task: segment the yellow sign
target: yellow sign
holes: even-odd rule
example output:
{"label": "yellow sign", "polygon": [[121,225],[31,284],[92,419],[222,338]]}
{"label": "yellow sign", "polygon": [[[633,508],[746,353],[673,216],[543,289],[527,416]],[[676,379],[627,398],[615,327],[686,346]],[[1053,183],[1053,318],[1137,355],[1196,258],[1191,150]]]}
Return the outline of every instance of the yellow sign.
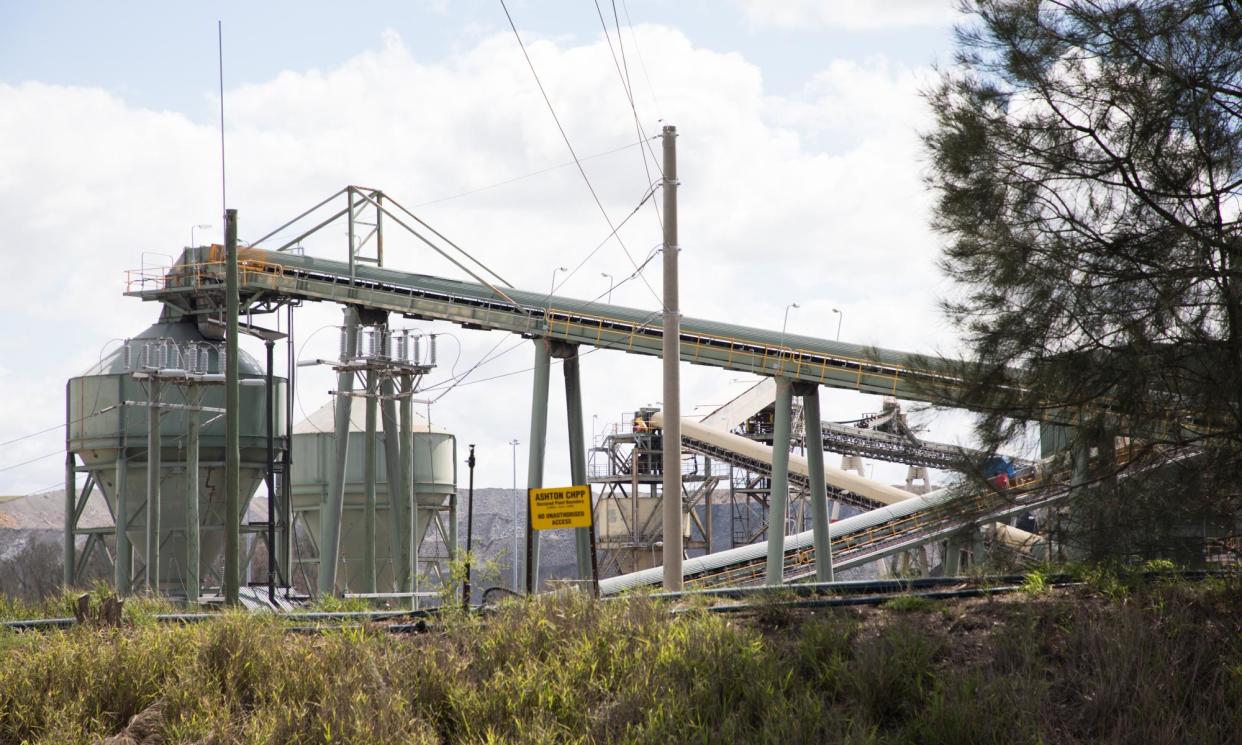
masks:
{"label": "yellow sign", "polygon": [[542,530],[591,527],[592,521],[591,490],[587,485],[529,490],[531,526],[534,530]]}

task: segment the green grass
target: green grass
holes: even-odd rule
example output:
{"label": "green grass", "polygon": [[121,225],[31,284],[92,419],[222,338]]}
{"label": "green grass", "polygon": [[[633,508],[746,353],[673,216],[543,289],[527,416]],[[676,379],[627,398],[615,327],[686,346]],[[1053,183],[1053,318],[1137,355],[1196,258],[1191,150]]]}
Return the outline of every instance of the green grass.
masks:
{"label": "green grass", "polygon": [[915,612],[928,610],[933,607],[934,603],[932,599],[923,596],[913,595],[899,595],[885,601],[882,605],[884,609],[900,613]]}
{"label": "green grass", "polygon": [[92,743],[128,728],[133,742],[153,733],[166,743],[733,743],[1010,743],[1237,742],[1242,728],[1242,593],[1236,581],[1202,586],[1160,583],[1137,587],[1120,600],[1079,589],[1077,597],[1049,591],[1036,603],[1019,594],[1004,602],[936,603],[943,613],[920,615],[889,610],[763,608],[744,618],[714,614],[699,606],[670,617],[667,606],[643,597],[599,604],[574,593],[506,603],[485,617],[453,612],[419,636],[394,636],[371,624],[315,635],[288,634],[276,617],[223,613],[214,621],[190,625],[139,623],[116,629],[77,628],[47,633],[0,633],[0,743]]}

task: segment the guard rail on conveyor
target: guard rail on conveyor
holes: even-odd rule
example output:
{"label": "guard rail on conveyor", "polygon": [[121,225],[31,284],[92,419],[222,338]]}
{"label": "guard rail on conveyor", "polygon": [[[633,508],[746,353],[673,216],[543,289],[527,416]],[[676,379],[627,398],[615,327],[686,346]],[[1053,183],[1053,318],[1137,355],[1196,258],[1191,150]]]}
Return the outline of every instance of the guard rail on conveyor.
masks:
{"label": "guard rail on conveyor", "polygon": [[[239,249],[239,281],[243,307],[285,300],[326,301],[397,313],[412,318],[449,321],[468,328],[488,329],[658,357],[662,351],[662,313],[539,293],[442,278],[379,267],[255,248]],[[953,393],[959,381],[949,365],[932,357],[687,317],[681,321],[681,356],[685,362],[768,376],[781,375],[792,380],[940,404],[955,404]],[[172,267],[131,274],[126,295],[162,302],[188,315],[219,311],[226,272],[222,246],[187,248]]]}

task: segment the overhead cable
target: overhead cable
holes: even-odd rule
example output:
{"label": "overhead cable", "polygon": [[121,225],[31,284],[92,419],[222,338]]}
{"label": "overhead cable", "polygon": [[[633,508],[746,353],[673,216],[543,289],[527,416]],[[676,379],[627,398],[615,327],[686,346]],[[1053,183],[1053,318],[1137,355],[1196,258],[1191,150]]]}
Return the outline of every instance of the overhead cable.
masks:
{"label": "overhead cable", "polygon": [[[596,205],[615,236],[617,242],[632,265],[636,268],[638,264],[628,250],[620,236],[615,234],[617,229],[602,202],[582,165],[541,81],[504,0],[499,0],[511,28],[548,109]],[[663,307],[663,300],[644,276],[644,283],[658,303]]]}

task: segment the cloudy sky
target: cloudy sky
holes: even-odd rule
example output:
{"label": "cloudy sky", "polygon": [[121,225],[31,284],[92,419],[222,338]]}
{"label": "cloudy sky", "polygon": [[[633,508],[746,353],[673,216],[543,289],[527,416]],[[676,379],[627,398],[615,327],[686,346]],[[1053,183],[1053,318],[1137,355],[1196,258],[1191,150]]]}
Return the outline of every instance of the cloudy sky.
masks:
{"label": "cloudy sky", "polygon": [[[520,288],[547,292],[557,266],[576,267],[610,232],[567,151],[498,2],[250,3],[80,2],[52,1],[0,7],[0,215],[5,263],[0,320],[0,494],[21,494],[59,485],[64,430],[53,429],[64,419],[64,381],[152,322],[159,309],[123,296],[124,270],[166,261],[188,244],[196,224],[199,242],[222,240],[215,21],[223,21],[228,206],[239,210],[242,239],[255,239],[349,182],[382,188]],[[919,91],[951,54],[952,0],[751,0],[675,3],[623,0],[600,2],[608,31],[590,0],[510,0],[509,8],[574,150],[583,166],[614,222],[636,207],[649,183],[634,120],[650,135],[669,122],[679,130],[682,303],[684,314],[779,329],[789,303],[788,331],[832,338],[840,319],[842,340],[913,351],[952,353],[958,344],[935,303],[949,289],[933,268],[941,240],[927,228],[929,202],[918,135],[930,125]],[[511,481],[509,440],[519,438],[517,479],[524,481],[533,345],[495,334],[421,323],[421,330],[442,333],[440,367],[426,380],[439,396],[449,379],[471,372],[430,409],[433,422],[478,445],[480,485],[506,486]],[[601,351],[582,360],[588,428],[598,430],[660,397],[659,361]],[[634,270],[619,245],[610,241],[564,283],[563,295],[593,298]],[[735,373],[685,366],[685,406],[719,404],[746,385]],[[339,308],[310,306],[299,311],[300,359],[331,356]],[[567,481],[563,395],[559,371],[554,369],[547,483]],[[462,276],[436,255],[389,233],[388,264],[423,273]],[[638,262],[661,240],[657,217],[648,205],[621,230],[625,245]],[[825,416],[846,420],[880,408],[876,398],[824,389]],[[615,289],[614,302],[654,310],[659,260],[644,275]],[[308,413],[326,401],[331,382],[322,372],[300,378],[298,408]],[[956,440],[962,418],[925,416],[932,439]],[[310,246],[317,255],[343,256],[344,235]],[[635,112],[613,57],[623,51]],[[876,476],[898,479],[905,470],[880,465]],[[505,353],[474,367],[493,348]]]}

